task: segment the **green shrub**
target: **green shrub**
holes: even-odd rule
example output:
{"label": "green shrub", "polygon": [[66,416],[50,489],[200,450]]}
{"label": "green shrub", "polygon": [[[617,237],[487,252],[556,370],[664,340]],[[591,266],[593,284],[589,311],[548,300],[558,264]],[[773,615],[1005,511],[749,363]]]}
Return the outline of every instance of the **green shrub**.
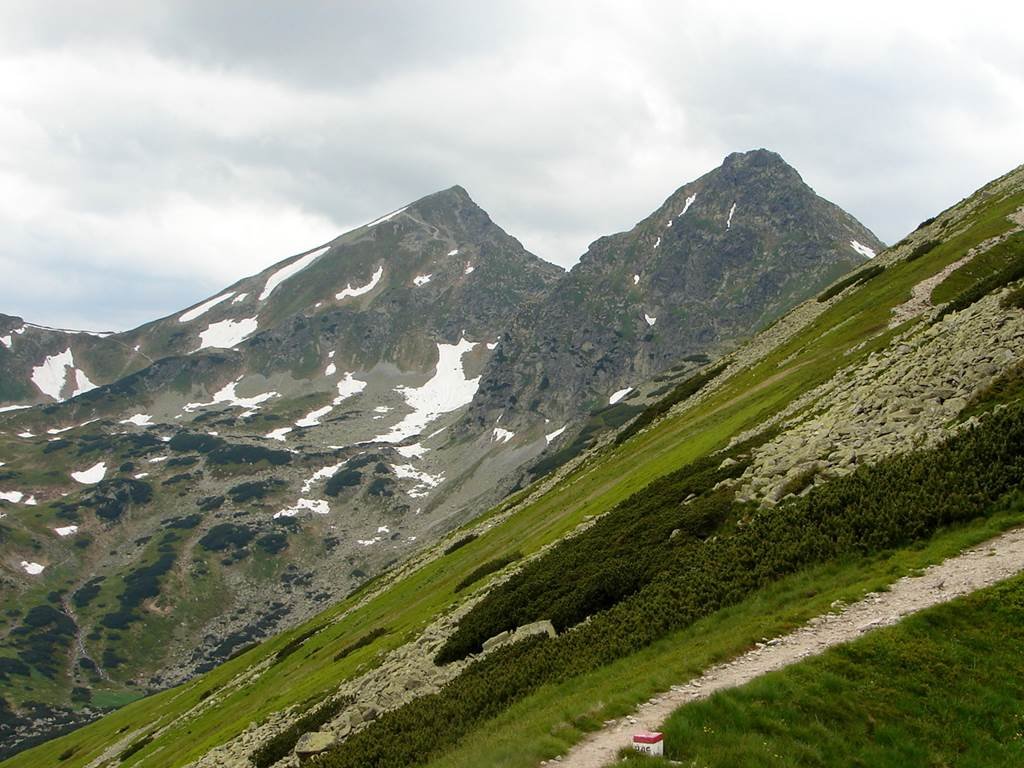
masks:
{"label": "green shrub", "polygon": [[636,592],[652,580],[685,540],[701,539],[713,533],[729,514],[729,493],[712,491],[719,482],[741,475],[750,462],[732,459],[749,451],[753,445],[770,439],[770,432],[755,440],[735,447],[727,453],[705,457],[655,481],[623,501],[583,533],[563,542],[544,556],[527,563],[515,576],[493,589],[461,622],[437,655],[436,663],[444,664],[481,651],[483,640],[515,627],[548,618],[560,632]]}
{"label": "green shrub", "polygon": [[[964,310],[991,293],[1024,278],[1024,234],[1009,238],[995,246],[984,254],[988,261],[1005,258],[1005,265],[966,288],[942,307],[936,318],[936,321],[950,313]],[[941,283],[936,291],[943,287]]]}
{"label": "green shrub", "polygon": [[468,574],[455,585],[454,590],[457,593],[465,589],[486,576],[503,568],[507,565],[521,558],[522,554],[518,552],[514,552],[510,554],[492,559],[483,563]]}
{"label": "green shrub", "polygon": [[222,523],[212,527],[198,542],[200,546],[209,551],[222,551],[230,547],[240,548],[248,544],[254,537],[254,532],[246,526],[229,523]]}
{"label": "green shrub", "polygon": [[451,554],[461,548],[467,545],[478,538],[478,534],[469,534],[459,539],[447,547],[444,551],[445,555]]}
{"label": "green shrub", "polygon": [[[438,693],[425,696],[388,713],[313,762],[331,768],[379,768],[422,764],[451,748],[470,729],[491,718],[542,685],[563,682],[627,656],[717,610],[736,603],[775,580],[837,558],[868,555],[928,538],[940,527],[962,523],[987,513],[1000,498],[1024,484],[1024,410],[1011,407],[984,419],[979,426],[956,435],[940,447],[893,457],[814,487],[808,495],[770,508],[732,504],[737,523],[709,538],[685,537],[648,585],[557,638],[537,637],[499,649],[472,663]],[[572,538],[552,550],[548,556],[573,543]],[[482,601],[463,621],[470,618],[486,601]]]}
{"label": "green shrub", "polygon": [[914,261],[922,257],[931,252],[934,248],[940,244],[938,240],[926,240],[916,246],[906,258],[905,261],[910,262]]}
{"label": "green shrub", "polygon": [[151,734],[143,737],[135,741],[120,753],[119,758],[120,762],[124,762],[143,749],[152,742],[153,738]]}
{"label": "green shrub", "polygon": [[256,768],[268,768],[289,755],[300,737],[307,732],[316,730],[350,705],[353,701],[351,697],[342,697],[316,707],[301,717],[291,726],[268,741],[250,754],[250,760]]}
{"label": "green shrub", "polygon": [[862,285],[883,272],[886,268],[880,264],[872,264],[866,268],[856,271],[837,283],[828,288],[817,297],[818,303],[824,303],[840,293],[847,288],[854,285]]}
{"label": "green shrub", "polygon": [[380,637],[388,634],[389,630],[385,627],[378,627],[365,634],[340,650],[333,656],[333,661],[337,662],[345,658],[357,650],[370,644]]}
{"label": "green shrub", "polygon": [[1003,308],[1024,309],[1024,286],[1014,289],[1001,298],[1000,305]]}

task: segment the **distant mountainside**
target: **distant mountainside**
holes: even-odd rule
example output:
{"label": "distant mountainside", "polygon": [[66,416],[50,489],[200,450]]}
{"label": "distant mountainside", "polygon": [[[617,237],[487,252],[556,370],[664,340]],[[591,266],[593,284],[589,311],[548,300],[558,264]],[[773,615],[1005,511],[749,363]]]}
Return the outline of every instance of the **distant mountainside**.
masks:
{"label": "distant mountainside", "polygon": [[[563,271],[533,256],[491,221],[460,186],[427,197],[240,282],[195,306],[125,333],[98,335],[42,328],[8,316],[0,318],[0,363],[7,401],[0,421],[0,582],[14,612],[0,622],[3,647],[17,652],[15,606],[56,607],[73,617],[76,653],[45,664],[44,674],[64,682],[34,700],[52,704],[68,698],[71,683],[120,691],[159,688],[210,666],[257,638],[298,621],[411,551],[461,505],[460,490],[479,495],[481,488],[456,480],[479,460],[474,446],[457,447],[437,460],[431,454],[446,441],[445,428],[472,398],[481,369],[515,311],[545,295]],[[20,686],[19,678],[0,674],[0,686]],[[453,490],[440,494],[437,487],[451,477]]]}
{"label": "distant mountainside", "polygon": [[[239,653],[251,643],[300,622],[484,510],[518,486],[565,464],[686,381],[693,369],[816,291],[881,244],[850,217],[816,196],[778,156],[760,151],[728,157],[723,167],[684,187],[631,232],[599,239],[569,275],[527,252],[457,186],[438,192],[236,283],[192,307],[127,332],[105,335],[49,330],[0,316],[0,372],[6,381],[0,430],[0,583],[14,606],[0,621],[0,695],[23,713],[12,717],[22,738],[92,714],[92,708],[180,682]],[[24,676],[39,673],[48,683],[32,692],[23,688]]]}
{"label": "distant mountainside", "polygon": [[607,405],[610,397],[645,381],[690,355],[717,354],[731,348],[883,247],[879,239],[845,211],[817,195],[779,155],[764,149],[728,155],[721,166],[675,191],[658,209],[629,231],[598,239],[540,305],[518,315],[486,368],[466,421],[482,426],[502,415],[503,425],[530,426],[545,419],[558,423]]}

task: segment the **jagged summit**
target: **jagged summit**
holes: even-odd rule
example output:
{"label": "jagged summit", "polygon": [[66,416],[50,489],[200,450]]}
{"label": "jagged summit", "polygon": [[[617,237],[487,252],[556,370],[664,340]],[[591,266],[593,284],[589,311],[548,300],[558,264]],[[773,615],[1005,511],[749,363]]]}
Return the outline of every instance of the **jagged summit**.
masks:
{"label": "jagged summit", "polygon": [[723,351],[810,295],[884,245],[869,230],[840,208],[818,196],[778,154],[762,149],[728,155],[719,167],[677,189],[655,211],[629,231],[597,239],[541,306],[517,318],[487,370],[470,414],[471,422],[484,427],[504,412],[503,423],[559,422],[608,404],[609,397],[670,366],[683,357]]}

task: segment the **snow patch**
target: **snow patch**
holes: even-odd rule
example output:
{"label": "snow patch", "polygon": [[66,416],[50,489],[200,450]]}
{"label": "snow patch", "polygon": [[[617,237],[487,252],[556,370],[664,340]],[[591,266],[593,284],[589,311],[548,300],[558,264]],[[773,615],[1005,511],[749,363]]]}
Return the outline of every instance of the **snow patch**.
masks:
{"label": "snow patch", "polygon": [[56,355],[47,356],[39,366],[33,367],[31,377],[32,381],[40,391],[55,400],[61,400],[60,394],[65,385],[69,368],[74,369],[74,358],[69,346],[65,351]]}
{"label": "snow patch", "polygon": [[418,442],[407,446],[398,446],[395,450],[402,456],[407,459],[420,458],[430,449],[425,448],[422,444]]}
{"label": "snow patch", "polygon": [[366,382],[355,379],[353,373],[345,373],[344,377],[337,384],[338,395],[331,403],[336,406],[345,400],[363,391],[366,386]]}
{"label": "snow patch", "polygon": [[246,299],[249,294],[247,293],[242,293],[233,298],[231,303],[234,304],[240,303]]}
{"label": "snow patch", "polygon": [[71,477],[76,481],[83,484],[95,484],[100,482],[104,478],[107,471],[107,467],[105,462],[100,462],[85,470],[71,473]]}
{"label": "snow patch", "polygon": [[74,428],[74,425],[66,427],[60,428],[51,428],[47,430],[47,434],[54,435],[60,434],[69,431]]}
{"label": "snow patch", "polygon": [[[416,470],[411,464],[391,465],[395,473],[400,479],[411,479],[415,481],[415,486],[407,492],[411,498],[421,498],[428,495],[430,490],[440,484],[444,478],[443,473],[435,476],[428,473]],[[386,526],[378,527],[378,533],[390,533]]]}
{"label": "snow patch", "polygon": [[427,274],[414,277],[413,282],[417,287],[424,285],[430,282],[432,274]]}
{"label": "snow patch", "polygon": [[70,397],[75,397],[97,388],[96,385],[88,379],[87,375],[80,369],[74,369],[73,374],[75,387]]}
{"label": "snow patch", "polygon": [[292,431],[292,427],[283,427],[271,431],[264,435],[264,438],[276,440],[283,442],[286,440],[286,435]]}
{"label": "snow patch", "polygon": [[149,472],[140,472],[142,473],[138,473],[133,476],[134,479],[139,480],[143,479],[149,476]]}
{"label": "snow patch", "polygon": [[196,319],[218,304],[230,298],[234,295],[234,291],[230,291],[221,295],[211,299],[183,313],[178,319],[179,323],[185,323]]}
{"label": "snow patch", "polygon": [[464,275],[469,275],[473,273],[475,269],[475,267],[471,264],[467,264],[465,267],[464,271]]}
{"label": "snow patch", "polygon": [[0,501],[5,501],[16,504],[21,502],[24,497],[23,493],[19,491],[5,491],[0,493]]}
{"label": "snow patch", "polygon": [[633,279],[633,284],[636,285],[639,283],[640,279],[640,275],[638,274],[634,274]]}
{"label": "snow patch", "polygon": [[731,207],[729,213],[727,221],[727,229],[731,229],[731,222],[736,209],[736,203],[734,202]]}
{"label": "snow patch", "polygon": [[657,249],[660,245],[661,241],[661,237],[659,236],[658,236],[654,245],[654,249]]}
{"label": "snow patch", "polygon": [[0,341],[3,345],[9,349],[12,345],[13,339],[11,334],[6,334],[8,335],[0,336]]}
{"label": "snow patch", "polygon": [[331,376],[335,375],[337,371],[337,367],[335,363],[331,362],[326,366],[324,373],[325,376]]}
{"label": "snow patch", "polygon": [[238,344],[258,330],[258,320],[255,316],[238,320],[228,319],[211,324],[206,329],[200,333],[200,344],[194,352],[206,348],[230,348]]}
{"label": "snow patch", "polygon": [[550,433],[547,433],[545,436],[546,443],[549,444],[558,437],[566,431],[568,425],[563,425],[562,427]]}
{"label": "snow patch", "polygon": [[677,217],[681,217],[685,214],[695,201],[697,197],[697,193],[694,193],[686,198],[683,210],[679,213]]}
{"label": "snow patch", "polygon": [[242,377],[230,383],[213,395],[213,399],[207,403],[194,402],[185,404],[182,409],[190,413],[201,408],[208,407],[213,405],[225,403],[231,406],[246,409],[254,409],[264,402],[280,395],[276,391],[272,391],[249,397],[239,397],[236,393],[236,388]]}
{"label": "snow patch", "polygon": [[25,431],[17,434],[18,437],[27,439],[36,437],[35,436],[35,435],[29,431]]}
{"label": "snow patch", "polygon": [[318,426],[321,419],[333,410],[333,405],[328,405],[310,412],[304,417],[295,422],[295,426],[302,428]]}
{"label": "snow patch", "polygon": [[330,247],[325,245],[324,247],[300,257],[283,267],[273,273],[268,280],[258,300],[263,301],[270,296],[273,291],[282,283],[310,265]]}
{"label": "snow patch", "polygon": [[20,564],[27,574],[32,575],[40,575],[44,570],[46,566],[33,562],[23,561]]}
{"label": "snow patch", "polygon": [[132,424],[140,427],[152,425],[152,416],[147,414],[138,413],[133,415],[130,417],[119,422],[121,424]]}
{"label": "snow patch", "polygon": [[70,525],[68,526],[55,528],[54,531],[58,536],[63,537],[69,536],[75,534],[78,530],[78,525]]}
{"label": "snow patch", "polygon": [[632,387],[627,387],[617,391],[610,396],[609,400],[609,404],[612,405],[617,403],[623,399],[628,393],[632,391]]}
{"label": "snow patch", "polygon": [[302,511],[307,510],[322,515],[326,515],[331,512],[329,504],[326,500],[315,500],[300,498],[293,506],[280,510],[273,515],[274,520],[281,517],[294,517]]}
{"label": "snow patch", "polygon": [[516,434],[506,429],[496,427],[493,429],[492,436],[496,442],[505,443],[512,439]]}
{"label": "snow patch", "polygon": [[383,274],[383,266],[379,266],[371,278],[370,282],[363,286],[355,288],[353,288],[349,282],[344,290],[336,294],[336,299],[341,300],[348,297],[357,297],[365,294],[374,289],[379,282]]}
{"label": "snow patch", "polygon": [[346,462],[342,462],[337,464],[324,467],[316,471],[313,475],[303,482],[302,489],[302,493],[309,493],[314,483],[323,480],[331,478],[344,466]]}
{"label": "snow patch", "polygon": [[442,414],[450,412],[470,403],[478,387],[480,378],[467,379],[462,363],[462,356],[476,345],[463,337],[455,344],[438,343],[438,360],[433,377],[420,387],[397,387],[397,391],[414,411],[407,415],[386,434],[373,439],[377,441],[396,443],[419,433],[432,421]]}
{"label": "snow patch", "polygon": [[19,410],[27,409],[31,407],[30,405],[11,405],[7,406],[0,407],[0,413],[12,411]]}
{"label": "snow patch", "polygon": [[451,257],[452,256],[458,255],[459,251],[458,247],[448,252],[447,256]]}
{"label": "snow patch", "polygon": [[648,315],[644,312],[644,318],[647,324],[652,327],[656,324],[657,318],[653,316]]}
{"label": "snow patch", "polygon": [[851,240],[850,245],[855,251],[869,259],[873,259],[876,255],[875,251],[869,247],[862,244],[855,240]]}

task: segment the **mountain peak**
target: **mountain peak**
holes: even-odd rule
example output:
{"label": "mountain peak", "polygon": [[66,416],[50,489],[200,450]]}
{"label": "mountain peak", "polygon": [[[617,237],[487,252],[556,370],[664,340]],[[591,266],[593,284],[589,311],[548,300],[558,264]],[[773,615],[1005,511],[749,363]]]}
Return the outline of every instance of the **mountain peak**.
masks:
{"label": "mountain peak", "polygon": [[449,207],[461,207],[466,206],[479,207],[472,199],[466,189],[457,184],[450,187],[436,191],[419,199],[407,206],[419,210]]}
{"label": "mountain peak", "polygon": [[802,181],[798,172],[777,153],[763,148],[741,152],[733,152],[725,157],[719,170],[729,176],[735,176],[745,174],[762,174],[769,173],[790,176],[795,181]]}

